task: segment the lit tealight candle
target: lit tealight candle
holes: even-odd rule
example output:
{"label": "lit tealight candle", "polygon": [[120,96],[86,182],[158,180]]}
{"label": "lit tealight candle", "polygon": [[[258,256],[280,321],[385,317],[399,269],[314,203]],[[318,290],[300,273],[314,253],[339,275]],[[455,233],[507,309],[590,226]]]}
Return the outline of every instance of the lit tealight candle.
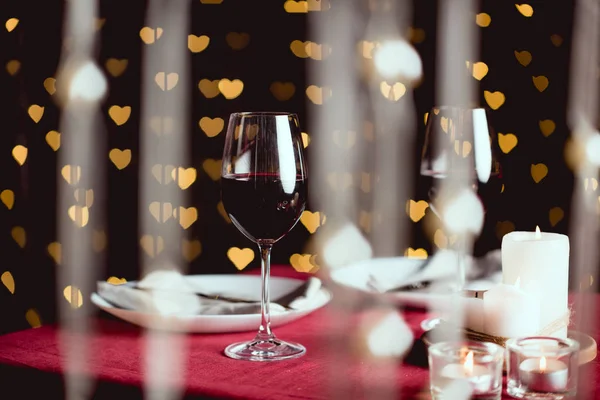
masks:
{"label": "lit tealight candle", "polygon": [[455,363],[446,365],[441,372],[441,376],[447,379],[457,380],[458,379],[468,381],[473,388],[474,394],[490,392],[492,381],[492,375],[490,369],[484,366],[475,364],[474,359],[473,351],[469,351],[462,364]]}
{"label": "lit tealight candle", "polygon": [[531,358],[524,361],[520,364],[519,369],[522,384],[526,385],[528,391],[535,392],[561,392],[567,387],[568,377],[568,366],[564,363],[558,360],[552,359],[548,359],[542,356],[541,358]]}

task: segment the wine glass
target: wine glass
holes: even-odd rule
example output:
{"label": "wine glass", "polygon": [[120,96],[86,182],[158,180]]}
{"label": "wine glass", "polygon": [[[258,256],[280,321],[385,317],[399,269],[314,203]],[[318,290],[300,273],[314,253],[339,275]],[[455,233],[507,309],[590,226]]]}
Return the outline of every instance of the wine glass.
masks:
{"label": "wine glass", "polygon": [[226,135],[222,166],[222,199],[225,209],[234,225],[249,239],[257,244],[260,252],[262,284],[261,295],[261,321],[256,337],[251,341],[232,344],[225,349],[225,354],[231,358],[254,361],[274,361],[302,356],[306,351],[302,345],[281,340],[275,337],[270,327],[269,296],[270,257],[273,244],[283,237],[295,226],[304,210],[307,196],[307,173],[298,118],[295,114],[274,112],[244,112],[231,114]]}
{"label": "wine glass", "polygon": [[[443,208],[466,187],[472,189],[480,197],[486,197],[491,193],[501,193],[501,170],[497,155],[497,140],[490,124],[486,109],[448,106],[433,107],[427,117],[420,169],[420,175],[431,179],[429,193],[430,209],[445,224]],[[463,290],[466,282],[466,261],[467,245],[472,236],[478,235],[483,225],[484,215],[474,212],[463,216],[464,222],[455,245],[457,253],[457,279],[455,287],[457,291]],[[423,322],[430,327],[435,323],[431,320]],[[447,182],[443,186],[439,180],[443,179]],[[444,191],[439,190],[442,186]]]}

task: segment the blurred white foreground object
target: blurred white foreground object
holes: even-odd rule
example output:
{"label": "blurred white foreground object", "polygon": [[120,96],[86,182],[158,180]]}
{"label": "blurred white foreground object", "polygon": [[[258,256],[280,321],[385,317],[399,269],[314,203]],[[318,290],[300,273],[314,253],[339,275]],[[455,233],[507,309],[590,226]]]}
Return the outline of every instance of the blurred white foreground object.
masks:
{"label": "blurred white foreground object", "polygon": [[442,216],[445,226],[453,233],[461,234],[466,233],[479,234],[483,226],[484,220],[484,209],[480,199],[471,189],[466,188],[448,202],[450,203],[444,207],[442,211]]}
{"label": "blurred white foreground object", "polygon": [[323,256],[323,260],[328,267],[334,269],[359,261],[370,259],[373,255],[373,251],[371,246],[358,228],[354,224],[346,223],[336,230],[328,237],[323,240],[321,253]]}
{"label": "blurred white foreground object", "polygon": [[102,99],[107,91],[107,82],[103,73],[93,61],[89,60],[81,64],[74,73],[69,88],[69,100],[72,101],[80,100],[87,101],[97,101]]}
{"label": "blurred white foreground object", "polygon": [[375,67],[384,79],[397,79],[405,81],[413,82],[421,78],[422,74],[422,62],[418,53],[414,47],[404,39],[398,40],[389,40],[385,41],[375,50],[374,59]]}
{"label": "blurred white foreground object", "polygon": [[414,338],[413,334],[411,330],[400,316],[396,310],[392,310],[379,317],[377,321],[367,321],[370,328],[366,333],[366,345],[370,355],[377,358],[386,357],[402,357],[409,351],[412,346]]}

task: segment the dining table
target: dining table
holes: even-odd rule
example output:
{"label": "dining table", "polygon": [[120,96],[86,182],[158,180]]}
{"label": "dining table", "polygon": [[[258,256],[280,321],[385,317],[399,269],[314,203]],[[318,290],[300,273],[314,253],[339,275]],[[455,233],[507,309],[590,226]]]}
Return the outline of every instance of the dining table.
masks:
{"label": "dining table", "polygon": [[[349,307],[333,302],[298,320],[276,328],[275,332],[279,337],[303,344],[308,351],[302,358],[273,362],[255,362],[230,359],[224,355],[223,349],[231,343],[249,339],[254,332],[198,334],[181,333],[186,351],[182,376],[177,377],[179,398],[205,399],[289,400],[430,398],[426,345],[421,339],[423,332],[420,323],[430,315],[426,310],[411,308],[394,308],[413,334],[413,346],[401,357],[379,357],[367,353],[350,338],[356,337],[374,312],[373,304],[366,301],[348,313]],[[99,311],[90,322],[86,338],[88,356],[83,367],[73,370],[66,365],[64,353],[61,349],[61,338],[82,333],[69,332],[54,323],[0,336],[0,399],[65,399],[65,374],[92,382],[91,399],[136,399],[149,398],[145,392],[144,355],[145,330]],[[600,398],[598,379],[600,375],[600,363],[595,360],[580,368],[580,385],[579,398],[587,399]],[[308,274],[297,272],[290,266],[276,265],[270,270],[273,276],[306,279]],[[508,398],[505,383],[502,398]],[[596,295],[596,306],[600,305],[600,295]],[[596,341],[600,338],[599,332],[595,332]]]}

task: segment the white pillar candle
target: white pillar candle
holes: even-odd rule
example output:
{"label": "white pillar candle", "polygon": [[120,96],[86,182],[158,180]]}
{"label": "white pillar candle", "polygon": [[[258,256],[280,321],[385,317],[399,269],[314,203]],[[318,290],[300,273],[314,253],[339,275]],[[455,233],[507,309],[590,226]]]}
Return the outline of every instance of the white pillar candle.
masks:
{"label": "white pillar candle", "polygon": [[477,298],[465,298],[463,303],[465,311],[465,328],[473,330],[479,332],[484,332],[484,300]]}
{"label": "white pillar candle", "polygon": [[522,384],[527,386],[527,391],[536,392],[559,392],[565,390],[568,380],[568,365],[558,360],[542,357],[540,358],[531,358],[524,361],[520,364],[519,369],[520,377]]}
{"label": "white pillar candle", "polygon": [[[541,233],[537,227],[536,232],[512,232],[505,235],[502,241],[502,260],[503,284],[514,284],[519,278],[521,290],[536,297],[541,307],[540,312],[540,329],[544,329],[566,315],[568,308],[569,252],[569,240],[566,235],[551,233]],[[545,335],[563,338],[567,337],[567,326],[552,332],[544,332]]]}
{"label": "white pillar candle", "polygon": [[484,306],[484,332],[496,336],[512,338],[532,335],[539,331],[540,311],[540,305],[538,299],[534,296],[525,292],[515,285],[500,284],[485,292],[483,300]]}

